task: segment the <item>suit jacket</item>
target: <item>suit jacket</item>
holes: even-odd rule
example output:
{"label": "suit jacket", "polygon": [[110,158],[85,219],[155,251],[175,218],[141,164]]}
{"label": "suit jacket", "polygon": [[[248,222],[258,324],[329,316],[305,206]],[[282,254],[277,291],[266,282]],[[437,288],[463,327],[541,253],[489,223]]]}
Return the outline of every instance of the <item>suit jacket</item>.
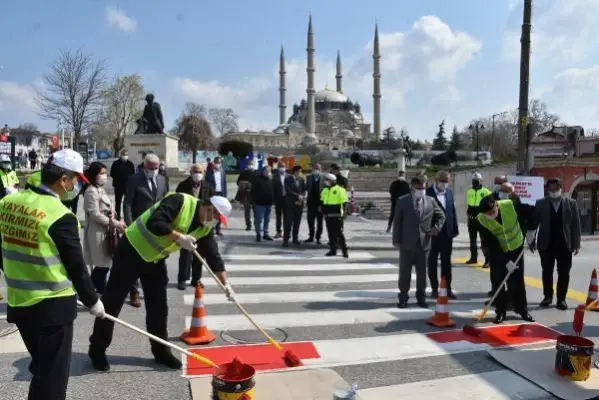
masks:
{"label": "suit jacket", "polygon": [[[185,193],[193,196],[193,187],[194,183],[193,178],[189,177],[177,184],[176,192],[181,193]],[[197,198],[209,198],[214,195],[214,190],[204,181],[200,181],[200,187]]]}
{"label": "suit jacket", "polygon": [[294,203],[298,201],[298,197],[301,196],[305,197],[306,188],[306,184],[304,178],[297,178],[293,175],[288,175],[285,179],[284,183],[285,187],[285,197],[286,201],[290,203]]}
{"label": "suit jacket", "polygon": [[[309,174],[306,180],[307,201],[310,205],[318,205],[320,201],[320,193],[324,187],[323,182],[324,180],[322,176],[319,176],[318,182],[316,182],[314,174]],[[318,184],[318,190],[316,196],[314,196],[313,187]]]}
{"label": "suit jacket", "polygon": [[[284,187],[282,182],[281,181],[281,173],[277,171],[273,171],[272,183],[273,185],[273,190],[275,202],[283,200],[285,191],[284,192]],[[284,177],[287,178],[287,176],[285,173]]]}
{"label": "suit jacket", "polygon": [[[560,207],[562,208],[563,233],[568,251],[572,251],[580,248],[581,240],[581,228],[579,211],[578,206],[576,201],[570,198],[562,198]],[[535,205],[535,225],[538,229],[537,244],[538,251],[545,251],[549,248],[551,240],[550,239],[552,234],[550,219],[553,206],[549,198],[544,198],[537,201]]]}
{"label": "suit jacket", "polygon": [[435,199],[427,195],[421,200],[421,217],[416,214],[413,196],[409,194],[401,197],[397,200],[393,225],[393,245],[399,244],[401,250],[422,250],[426,251],[430,250],[431,244],[431,233],[426,234],[429,230],[434,229],[433,233],[441,231],[446,219],[445,214]]}
{"label": "suit jacket", "polygon": [[161,174],[156,175],[157,196],[154,200],[147,178],[143,170],[129,178],[123,202],[123,214],[126,224],[129,225],[139,217],[144,212],[167,194],[168,190],[165,179]]}
{"label": "suit jacket", "polygon": [[[227,197],[228,196],[227,189],[227,180],[225,171],[221,168],[220,170],[221,186],[221,192],[223,197]],[[206,181],[212,188],[216,193],[216,188],[215,173],[214,169],[209,169],[206,174]]]}
{"label": "suit jacket", "polygon": [[434,199],[444,212],[446,219],[442,229],[439,235],[443,235],[449,238],[454,238],[459,234],[457,216],[455,208],[454,195],[452,189],[446,189],[445,196],[445,208],[441,203],[437,197],[437,193],[434,187],[432,186],[426,189],[426,194]]}

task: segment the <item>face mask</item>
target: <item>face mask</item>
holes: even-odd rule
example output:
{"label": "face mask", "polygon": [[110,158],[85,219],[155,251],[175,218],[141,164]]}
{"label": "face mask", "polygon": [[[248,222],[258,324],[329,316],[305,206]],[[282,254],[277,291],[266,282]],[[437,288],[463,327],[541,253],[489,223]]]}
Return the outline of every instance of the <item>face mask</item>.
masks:
{"label": "face mask", "polygon": [[121,158],[122,161],[127,161],[128,159],[128,155],[122,155]]}
{"label": "face mask", "polygon": [[194,182],[198,182],[202,181],[203,177],[203,174],[201,173],[192,173],[191,175],[192,179]]}
{"label": "face mask", "polygon": [[248,166],[248,170],[253,171],[256,169],[255,165],[252,164]]}
{"label": "face mask", "polygon": [[97,176],[97,183],[99,186],[103,186],[107,181],[108,177],[107,178],[107,174],[101,174]]}
{"label": "face mask", "polygon": [[499,192],[498,195],[498,197],[502,200],[508,199],[509,198],[509,194],[504,192]]}
{"label": "face mask", "polygon": [[324,185],[328,187],[332,186],[331,185],[331,182],[329,181],[324,181]]}
{"label": "face mask", "polygon": [[413,193],[416,198],[419,199],[423,198],[425,195],[425,190],[419,189],[414,189]]}
{"label": "face mask", "polygon": [[206,221],[202,224],[202,225],[206,227],[213,228],[218,224],[218,220],[212,219],[214,220]]}
{"label": "face mask", "polygon": [[445,191],[447,187],[447,183],[442,182],[438,182],[436,185],[438,191],[443,192]]}
{"label": "face mask", "polygon": [[270,172],[265,175],[268,179],[270,179],[272,178],[272,173]]}
{"label": "face mask", "polygon": [[286,169],[284,168],[279,168],[279,172],[282,174],[284,174],[286,171]]}
{"label": "face mask", "polygon": [[490,214],[485,214],[485,217],[490,220],[493,220],[497,218],[498,214],[498,210],[496,209]]}
{"label": "face mask", "polygon": [[560,189],[559,191],[555,192],[550,192],[548,193],[550,198],[553,199],[558,199],[560,198],[562,193]]}
{"label": "face mask", "polygon": [[12,169],[12,165],[9,163],[3,163],[5,164],[1,164],[1,168],[7,171],[10,171]]}
{"label": "face mask", "polygon": [[221,166],[220,164],[214,164],[214,169],[216,170],[220,170]]}
{"label": "face mask", "polygon": [[501,187],[502,186],[498,184],[494,184],[494,190],[495,192],[499,192]]}
{"label": "face mask", "polygon": [[158,174],[158,169],[152,170],[146,169],[145,172],[148,179],[152,179],[156,177]]}
{"label": "face mask", "polygon": [[314,169],[313,174],[318,177],[319,176],[321,175],[321,170],[315,170]]}
{"label": "face mask", "polygon": [[76,185],[75,183],[72,190],[66,190],[64,194],[60,196],[61,200],[64,201],[69,201],[75,199],[81,190],[82,186],[81,182],[77,181]]}
{"label": "face mask", "polygon": [[472,186],[475,187],[479,187],[480,185],[480,181],[476,180],[472,180]]}

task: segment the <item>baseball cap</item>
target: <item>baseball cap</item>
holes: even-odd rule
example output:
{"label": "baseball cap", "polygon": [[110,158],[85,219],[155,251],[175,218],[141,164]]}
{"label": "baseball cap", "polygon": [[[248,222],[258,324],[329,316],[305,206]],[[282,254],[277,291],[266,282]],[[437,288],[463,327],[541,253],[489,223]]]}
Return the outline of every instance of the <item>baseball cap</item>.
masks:
{"label": "baseball cap", "polygon": [[75,172],[80,180],[81,180],[87,184],[89,184],[88,179],[84,176],[83,171],[83,166],[84,164],[82,156],[77,152],[71,149],[63,149],[53,153],[51,158],[50,163],[68,171]]}
{"label": "baseball cap", "polygon": [[220,222],[227,228],[227,217],[231,214],[232,206],[228,199],[222,196],[210,196],[210,201],[218,213],[218,217]]}

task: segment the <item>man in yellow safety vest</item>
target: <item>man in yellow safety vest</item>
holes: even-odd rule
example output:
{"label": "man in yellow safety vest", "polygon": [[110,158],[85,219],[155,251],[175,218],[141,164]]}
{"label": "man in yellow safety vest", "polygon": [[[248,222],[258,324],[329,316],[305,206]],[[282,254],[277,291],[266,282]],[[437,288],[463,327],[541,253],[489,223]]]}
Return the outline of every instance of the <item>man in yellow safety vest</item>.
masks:
{"label": "man in yellow safety vest", "polygon": [[83,175],[83,161],[80,154],[68,148],[56,153],[51,163],[47,163],[41,171],[41,185],[0,199],[0,225],[2,252],[2,267],[7,281],[7,321],[17,325],[21,336],[31,356],[30,371],[33,375],[29,390],[28,400],[65,399],[72,351],[73,331],[73,322],[77,316],[77,295],[85,306],[90,307],[90,313],[99,318],[104,318],[104,308],[95,291],[84,260],[79,234],[79,223],[76,216],[61,204],[60,196],[67,192],[79,191],[80,181],[87,181]]}
{"label": "man in yellow safety vest", "polygon": [[6,154],[1,154],[0,157],[0,198],[13,193],[18,192],[19,184],[20,183],[15,171],[12,168],[12,164],[10,156]]}
{"label": "man in yellow safety vest", "polygon": [[347,192],[345,188],[337,184],[337,177],[331,173],[324,174],[324,187],[320,195],[320,205],[325,221],[329,238],[329,244],[330,250],[325,256],[333,256],[337,255],[337,248],[340,247],[344,258],[348,258],[348,251],[345,238],[343,231],[343,220],[345,208],[348,201]]}
{"label": "man in yellow safety vest", "polygon": [[[480,225],[481,242],[488,251],[491,275],[493,286],[499,293],[495,301],[496,315],[494,322],[498,324],[505,320],[508,300],[513,304],[515,313],[519,314],[523,320],[534,323],[534,318],[529,314],[524,281],[524,252],[525,237],[522,231],[521,222],[534,230],[534,220],[526,206],[520,202],[516,196],[505,200],[495,200],[491,194],[483,198],[479,205],[480,212],[477,218]],[[500,285],[509,271],[513,271],[507,281],[507,293],[504,285]]]}
{"label": "man in yellow safety vest", "polygon": [[[476,264],[478,261],[478,251],[477,240],[479,229],[479,224],[476,216],[479,214],[479,205],[482,199],[492,193],[490,190],[482,186],[482,175],[477,172],[472,175],[472,187],[467,190],[466,195],[468,220],[467,224],[470,244],[470,258],[465,264]],[[483,247],[483,252],[485,259],[484,267],[487,268],[489,267],[487,254],[484,254],[486,251]]]}
{"label": "man in yellow safety vest", "polygon": [[[220,222],[226,225],[226,218],[231,210],[231,205],[225,197],[213,196],[209,198],[199,198],[183,193],[171,193],[147,210],[129,226],[120,240],[115,251],[109,279],[102,298],[107,314],[118,316],[132,284],[139,278],[143,289],[147,311],[146,320],[148,332],[165,340],[168,340],[167,325],[168,306],[167,301],[168,272],[165,260],[168,255],[181,249],[191,251],[197,250],[227,289],[227,297],[232,301],[234,293],[227,279],[224,263],[220,255],[213,233],[213,227]],[[106,351],[112,340],[114,323],[107,319],[96,319],[90,341],[89,356],[95,369],[108,372],[110,366],[106,357]],[[169,348],[151,341],[151,349],[155,359],[159,363],[173,369],[178,369],[182,366],[180,359],[172,354]]]}

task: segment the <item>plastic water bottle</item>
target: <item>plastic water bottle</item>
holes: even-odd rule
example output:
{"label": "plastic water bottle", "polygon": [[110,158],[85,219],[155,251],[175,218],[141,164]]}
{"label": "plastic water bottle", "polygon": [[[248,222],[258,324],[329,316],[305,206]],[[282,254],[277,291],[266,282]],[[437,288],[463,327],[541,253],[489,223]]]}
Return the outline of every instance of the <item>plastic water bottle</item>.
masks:
{"label": "plastic water bottle", "polygon": [[352,384],[351,389],[347,390],[339,390],[334,393],[333,400],[356,400],[358,386],[356,384]]}

